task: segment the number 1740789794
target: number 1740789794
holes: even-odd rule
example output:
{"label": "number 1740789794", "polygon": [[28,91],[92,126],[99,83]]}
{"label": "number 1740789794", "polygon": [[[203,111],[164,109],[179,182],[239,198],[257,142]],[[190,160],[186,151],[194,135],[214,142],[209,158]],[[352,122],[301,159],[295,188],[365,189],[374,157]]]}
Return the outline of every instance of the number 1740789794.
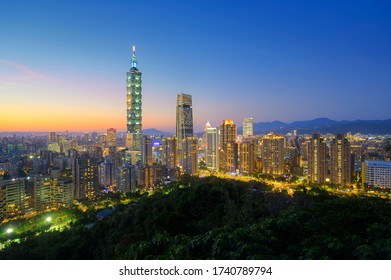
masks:
{"label": "number 1740789794", "polygon": [[264,275],[266,274],[271,275],[272,273],[271,267],[214,267],[213,270],[213,275]]}

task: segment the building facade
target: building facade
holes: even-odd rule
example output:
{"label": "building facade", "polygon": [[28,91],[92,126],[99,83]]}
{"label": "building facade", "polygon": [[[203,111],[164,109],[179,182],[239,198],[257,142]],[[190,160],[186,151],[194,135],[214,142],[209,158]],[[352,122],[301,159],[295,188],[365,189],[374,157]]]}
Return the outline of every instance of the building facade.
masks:
{"label": "building facade", "polygon": [[117,130],[113,128],[109,128],[108,130],[107,128],[107,146],[111,147],[112,146],[116,147],[117,145]]}
{"label": "building facade", "polygon": [[6,219],[11,219],[20,218],[26,215],[43,212],[49,210],[55,210],[64,207],[71,207],[73,203],[73,192],[71,180],[63,179],[57,179],[52,177],[38,176],[37,177],[19,178],[15,178],[11,180],[0,181],[0,223]]}
{"label": "building facade", "polygon": [[387,161],[366,161],[362,163],[362,181],[364,185],[375,187],[386,188],[391,188],[391,162]]}
{"label": "building facade", "polygon": [[211,170],[217,170],[218,168],[217,156],[218,152],[217,133],[217,128],[215,127],[211,127],[209,121],[205,127],[204,133],[205,149],[205,163],[207,167]]}
{"label": "building facade", "polygon": [[327,169],[326,152],[326,143],[323,138],[321,138],[319,134],[313,134],[308,144],[308,177],[310,182],[319,183],[324,183],[326,182],[328,167]]}
{"label": "building facade", "polygon": [[192,101],[192,97],[191,95],[180,93],[182,94],[177,94],[176,103],[176,127],[177,149],[177,154],[179,157],[179,165],[182,166],[183,164],[183,146],[187,137],[193,137],[193,122]]}
{"label": "building facade", "polygon": [[345,138],[344,134],[337,134],[330,144],[330,155],[331,159],[330,172],[330,179],[331,183],[335,184],[344,185],[351,182],[352,172],[351,168],[352,166],[351,161],[350,142]]}
{"label": "building facade", "polygon": [[239,152],[240,158],[239,163],[239,167],[240,173],[244,175],[248,175],[254,173],[256,169],[256,154],[257,138],[248,137],[244,138],[240,144]]}
{"label": "building facade", "polygon": [[98,172],[98,166],[96,158],[91,157],[86,153],[82,154],[72,158],[72,172],[74,195],[75,199],[81,199],[86,198],[91,199],[95,198],[98,190],[99,179]]}
{"label": "building facade", "polygon": [[0,183],[0,221],[3,219],[7,219],[18,218],[25,214],[26,209],[25,200],[25,183],[23,179],[15,179],[11,180],[7,180]]}
{"label": "building facade", "polygon": [[237,167],[235,164],[235,149],[236,151],[236,163],[237,161],[237,145],[236,141],[237,135],[237,130],[236,126],[232,120],[224,120],[220,126],[219,135],[219,170],[227,172],[232,171],[236,171]]}
{"label": "building facade", "polygon": [[177,139],[174,137],[167,137],[162,140],[162,164],[169,170],[175,170],[177,166]]}
{"label": "building facade", "polygon": [[117,190],[120,192],[125,192],[123,193],[135,191],[137,185],[136,178],[136,173],[137,171],[135,166],[131,165],[127,162],[124,162],[122,166],[118,167],[117,174]]}
{"label": "building facade", "polygon": [[243,128],[242,126],[243,132],[243,138],[251,136],[253,136],[253,118],[244,118],[243,123]]}
{"label": "building facade", "polygon": [[142,163],[145,165],[152,165],[153,161],[152,152],[152,141],[150,137],[146,135],[143,135],[142,138],[142,147],[141,151],[142,159]]}
{"label": "building facade", "polygon": [[262,159],[263,173],[276,176],[283,175],[285,167],[284,162],[284,151],[285,139],[283,136],[272,134],[274,133],[269,133],[263,137],[262,142],[262,153],[261,155]]}
{"label": "building facade", "polygon": [[114,189],[116,185],[116,170],[115,165],[110,159],[106,157],[104,162],[100,163],[98,167],[99,186],[100,185],[101,186],[106,190],[114,190]]}
{"label": "building facade", "polygon": [[182,169],[183,173],[191,175],[197,175],[198,173],[198,138],[194,137],[187,137],[187,138],[183,140],[183,164]]}

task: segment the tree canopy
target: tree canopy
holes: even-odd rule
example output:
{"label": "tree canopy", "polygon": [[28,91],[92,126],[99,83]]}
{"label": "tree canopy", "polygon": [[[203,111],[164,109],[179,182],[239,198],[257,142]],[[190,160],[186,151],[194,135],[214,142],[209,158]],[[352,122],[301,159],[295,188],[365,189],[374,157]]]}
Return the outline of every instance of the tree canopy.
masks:
{"label": "tree canopy", "polygon": [[12,243],[0,251],[0,258],[5,259],[391,259],[391,203],[386,199],[347,195],[335,195],[321,189],[313,188],[309,191],[304,187],[293,194],[272,191],[268,185],[255,181],[243,182],[212,177],[199,178],[187,176],[157,191],[152,196],[142,195],[135,203],[119,206],[103,219],[94,221],[94,226],[86,226],[87,220],[80,220],[61,232],[55,231],[44,232],[38,236],[31,236],[18,243]]}

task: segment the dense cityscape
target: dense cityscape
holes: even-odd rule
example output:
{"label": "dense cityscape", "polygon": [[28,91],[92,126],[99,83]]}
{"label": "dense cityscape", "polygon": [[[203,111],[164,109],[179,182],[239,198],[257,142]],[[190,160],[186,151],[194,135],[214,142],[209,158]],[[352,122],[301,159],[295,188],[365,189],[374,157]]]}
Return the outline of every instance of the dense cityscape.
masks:
{"label": "dense cityscape", "polygon": [[[363,279],[386,273],[384,262],[353,262],[304,262],[300,260],[391,260],[391,117],[389,112],[391,59],[391,4],[386,1],[326,1],[127,1],[19,1],[0,1],[0,38],[0,260],[91,260],[72,263],[71,269],[63,262],[4,262],[0,275],[6,277],[39,275],[42,280],[54,276],[105,279],[125,272],[172,265],[186,270],[213,272],[222,276],[247,275],[257,267],[262,276],[309,279],[340,276],[338,265],[352,278]],[[118,260],[103,263],[92,260]],[[310,278],[304,276],[315,269]],[[294,260],[287,263],[273,260]]]}
{"label": "dense cityscape", "polygon": [[195,133],[193,127],[193,108],[191,95],[181,93],[176,95],[176,133],[172,135],[142,135],[142,74],[137,67],[135,47],[133,46],[130,69],[127,73],[127,101],[126,105],[127,119],[127,133],[122,133],[113,128],[108,128],[106,133],[89,132],[81,133],[58,132],[54,131],[43,134],[16,134],[0,137],[0,222],[4,223],[14,219],[30,217],[40,213],[65,208],[71,208],[77,203],[84,203],[106,198],[108,193],[151,192],[174,181],[185,174],[193,176],[215,176],[235,178],[263,178],[271,181],[290,182],[293,186],[304,182],[348,187],[352,190],[370,187],[381,189],[391,189],[391,135],[325,134],[299,135],[295,130],[283,136],[273,133],[254,135],[253,118],[244,118],[240,135],[234,120],[223,120],[219,127],[213,127],[208,121],[203,132]]}

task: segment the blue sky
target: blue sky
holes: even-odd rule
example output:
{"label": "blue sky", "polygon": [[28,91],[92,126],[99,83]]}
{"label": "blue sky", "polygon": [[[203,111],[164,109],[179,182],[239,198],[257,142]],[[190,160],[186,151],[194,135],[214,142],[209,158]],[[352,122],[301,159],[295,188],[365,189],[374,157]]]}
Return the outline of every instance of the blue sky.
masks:
{"label": "blue sky", "polygon": [[255,122],[279,120],[288,122],[323,117],[342,120],[390,118],[391,66],[391,4],[387,1],[133,1],[15,1],[2,0],[0,6],[0,96],[7,110],[2,110],[0,130],[35,130],[104,130],[110,126],[125,131],[125,79],[131,56],[131,44],[137,45],[138,65],[143,74],[143,127],[174,131],[175,125],[175,99],[177,93],[187,93],[193,96],[195,130],[201,130],[208,119],[215,127],[224,119],[233,119],[240,127],[243,117],[253,117]]}

